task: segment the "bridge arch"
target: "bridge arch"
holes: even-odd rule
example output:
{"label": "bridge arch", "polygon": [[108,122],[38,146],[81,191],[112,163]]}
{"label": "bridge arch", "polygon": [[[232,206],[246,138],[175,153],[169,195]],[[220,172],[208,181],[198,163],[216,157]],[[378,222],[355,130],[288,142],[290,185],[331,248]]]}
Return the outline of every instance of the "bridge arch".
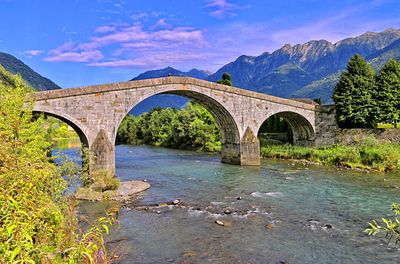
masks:
{"label": "bridge arch", "polygon": [[[241,164],[240,155],[240,133],[236,121],[233,116],[225,106],[220,102],[208,95],[199,91],[196,91],[196,87],[193,89],[188,89],[179,85],[174,86],[176,87],[163,89],[160,91],[156,91],[147,93],[138,100],[133,100],[128,108],[128,110],[124,115],[120,117],[116,123],[116,129],[117,131],[124,117],[136,106],[147,99],[153,96],[163,94],[171,94],[185,97],[198,103],[207,109],[215,119],[221,131],[221,139],[222,147],[221,154],[222,162],[234,164]],[[116,132],[113,138],[114,143],[116,140]]]}
{"label": "bridge arch", "polygon": [[33,113],[43,114],[46,116],[50,116],[62,121],[74,129],[74,130],[78,135],[80,139],[80,141],[83,147],[89,147],[89,139],[84,131],[83,127],[79,124],[79,122],[66,114],[58,114],[51,111],[37,109],[33,109]]}
{"label": "bridge arch", "polygon": [[277,112],[270,115],[263,120],[260,124],[257,131],[260,131],[261,125],[273,116],[281,117],[287,122],[291,130],[293,138],[289,141],[296,145],[312,145],[315,138],[315,134],[314,127],[307,118],[300,114],[295,112],[289,111],[280,111],[282,112]]}

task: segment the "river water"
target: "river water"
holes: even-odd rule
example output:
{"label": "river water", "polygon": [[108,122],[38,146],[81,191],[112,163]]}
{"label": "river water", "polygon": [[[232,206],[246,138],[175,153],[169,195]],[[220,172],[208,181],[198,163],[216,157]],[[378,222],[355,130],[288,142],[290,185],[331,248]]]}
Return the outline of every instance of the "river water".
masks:
{"label": "river water", "polygon": [[[400,200],[400,175],[391,175],[344,171],[326,167],[297,165],[289,161],[264,160],[259,168],[222,164],[218,155],[144,146],[133,146],[121,145],[116,148],[116,171],[122,181],[136,179],[148,181],[153,187],[140,195],[139,205],[157,204],[180,199],[184,206],[168,206],[142,211],[130,205],[122,207],[119,215],[120,225],[114,228],[108,239],[109,252],[120,257],[115,263],[386,263],[400,263],[400,250],[388,245],[383,239],[369,237],[364,232],[368,221],[384,216],[390,216],[390,203]],[[81,202],[80,213],[98,216],[104,212],[104,208],[113,204]],[[228,226],[220,226],[215,223],[218,218]],[[223,212],[228,208],[233,212],[228,215]]]}

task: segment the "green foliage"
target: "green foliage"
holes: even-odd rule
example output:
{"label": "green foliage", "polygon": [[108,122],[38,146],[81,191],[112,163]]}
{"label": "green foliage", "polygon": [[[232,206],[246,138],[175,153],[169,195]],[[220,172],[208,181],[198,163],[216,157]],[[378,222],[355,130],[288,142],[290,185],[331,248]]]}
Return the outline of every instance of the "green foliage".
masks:
{"label": "green foliage", "polygon": [[232,82],[230,74],[226,72],[225,71],[222,75],[222,76],[221,80],[218,80],[217,83],[225,85],[232,86]]}
{"label": "green foliage", "polygon": [[294,159],[305,159],[311,161],[329,165],[349,167],[350,168],[359,168],[380,171],[392,171],[400,169],[400,144],[384,143],[371,140],[367,140],[351,146],[337,145],[326,147],[318,147],[314,148],[288,145],[261,145],[261,156],[271,158]]}
{"label": "green foliage", "polygon": [[337,121],[340,127],[352,128],[357,127],[361,128],[366,127],[376,127],[378,122],[385,123],[392,123],[396,128],[400,118],[400,62],[394,59],[389,60],[381,69],[376,77],[371,66],[359,55],[355,55],[349,62],[347,67],[347,71],[342,73],[333,93],[333,97],[335,104]]}
{"label": "green foliage", "polygon": [[[74,204],[63,195],[67,186],[61,175],[71,173],[71,171],[65,167],[58,168],[51,158],[46,154],[50,145],[46,140],[46,132],[43,128],[44,121],[42,116],[37,116],[33,119],[31,96],[32,90],[25,85],[19,76],[11,76],[7,85],[0,84],[0,186],[0,263],[67,263],[77,263],[90,262],[90,258],[99,253],[104,247],[104,241],[97,242],[97,249],[88,245],[76,254],[69,253],[68,248],[75,247],[82,240],[77,227]],[[96,237],[102,238],[103,233],[96,230]],[[92,263],[106,263],[102,260]],[[94,233],[92,229],[86,234]]]}
{"label": "green foliage", "polygon": [[373,222],[368,224],[370,227],[364,231],[367,232],[369,236],[370,235],[376,236],[377,235],[382,234],[388,239],[388,243],[392,242],[392,241],[397,245],[400,241],[400,220],[397,216],[400,215],[400,204],[398,203],[393,203],[392,206],[392,211],[395,213],[396,217],[393,219],[382,218],[382,220],[383,224],[379,224],[377,221],[373,220]]}
{"label": "green foliage", "polygon": [[184,109],[177,110],[170,108],[163,109],[159,108],[153,108],[150,112],[144,113],[138,117],[128,115],[122,122],[117,133],[117,142],[131,144],[146,144],[159,145],[169,147],[185,149],[192,149],[206,151],[220,151],[220,130],[213,116],[202,106],[193,102],[189,102]]}
{"label": "green foliage", "polygon": [[91,188],[96,191],[100,192],[104,192],[110,190],[115,190],[120,186],[120,182],[118,178],[104,170],[96,170],[98,171],[91,172],[90,176],[92,179],[93,184],[92,182]]}
{"label": "green foliage", "polygon": [[319,98],[314,99],[314,102],[319,103],[317,104],[322,105],[322,98],[319,97]]}
{"label": "green foliage", "polygon": [[392,123],[396,128],[400,118],[400,64],[397,60],[391,59],[388,63],[383,66],[379,72],[376,78],[376,83],[377,89],[375,93],[375,99],[378,105],[377,110],[377,114],[379,117],[379,121],[383,122]]}
{"label": "green foliage", "polygon": [[289,126],[287,122],[281,117],[276,115],[273,115],[264,122],[261,126],[259,130],[259,133],[285,133],[289,131]]}
{"label": "green foliage", "polygon": [[335,103],[336,111],[336,118],[340,127],[355,128],[353,127],[364,128],[375,127],[378,120],[374,110],[376,107],[376,101],[373,100],[375,85],[375,74],[373,69],[360,55],[356,55],[349,60],[346,71],[341,74],[340,79],[335,88],[332,96]]}

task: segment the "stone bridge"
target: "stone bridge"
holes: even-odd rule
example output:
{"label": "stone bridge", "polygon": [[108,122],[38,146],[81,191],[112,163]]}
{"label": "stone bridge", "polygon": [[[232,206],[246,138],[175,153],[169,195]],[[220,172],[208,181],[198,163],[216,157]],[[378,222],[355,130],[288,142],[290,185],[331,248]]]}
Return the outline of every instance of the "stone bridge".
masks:
{"label": "stone bridge", "polygon": [[315,137],[315,106],[307,103],[272,96],[192,78],[184,77],[168,77],[162,78],[89,86],[84,87],[38,92],[34,94],[34,111],[44,113],[64,121],[76,130],[83,145],[88,147],[93,157],[90,166],[90,170],[104,169],[115,174],[115,144],[118,127],[130,110],[142,101],[154,95],[161,94],[173,94],[187,97],[201,104],[211,112],[218,123],[222,133],[222,149],[221,154],[222,162],[241,165],[260,165],[260,148],[257,136],[258,131],[263,122],[273,115],[279,115],[287,121],[293,131],[293,143],[298,144],[313,144]]}

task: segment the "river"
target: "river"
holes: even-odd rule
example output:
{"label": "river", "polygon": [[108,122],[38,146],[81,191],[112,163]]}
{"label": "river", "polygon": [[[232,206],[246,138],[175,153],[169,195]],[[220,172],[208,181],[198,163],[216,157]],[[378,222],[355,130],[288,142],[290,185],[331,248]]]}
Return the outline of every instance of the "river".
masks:
{"label": "river", "polygon": [[[180,199],[185,207],[169,206],[142,211],[132,206],[122,207],[119,215],[120,225],[114,228],[108,239],[109,252],[120,257],[116,263],[304,263],[400,263],[400,250],[390,246],[382,239],[369,237],[363,232],[367,227],[367,222],[382,216],[390,216],[390,203],[400,200],[400,175],[342,171],[329,167],[296,165],[289,161],[263,160],[260,167],[244,167],[222,164],[218,155],[145,146],[118,145],[116,149],[116,171],[121,180],[141,179],[149,182],[153,187],[140,195],[139,205],[147,205]],[[79,212],[93,216],[100,216],[109,203],[81,202]],[[228,226],[220,226],[215,223],[218,218]],[[228,207],[232,214],[223,213]]]}

